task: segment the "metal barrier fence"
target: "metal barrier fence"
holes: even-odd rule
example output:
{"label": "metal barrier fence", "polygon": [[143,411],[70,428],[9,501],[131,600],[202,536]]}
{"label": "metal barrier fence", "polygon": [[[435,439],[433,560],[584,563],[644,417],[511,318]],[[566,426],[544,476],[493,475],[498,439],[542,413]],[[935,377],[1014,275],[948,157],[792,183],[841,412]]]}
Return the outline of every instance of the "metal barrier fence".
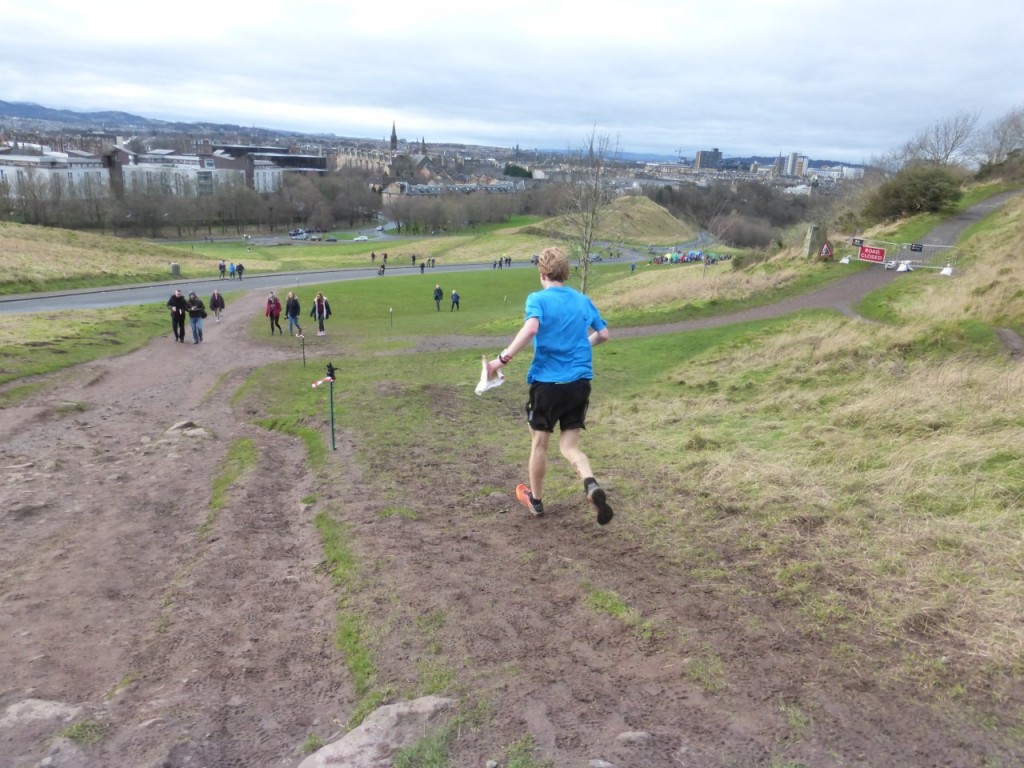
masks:
{"label": "metal barrier fence", "polygon": [[954,246],[923,243],[898,243],[869,238],[850,238],[849,245],[855,249],[854,253],[843,257],[840,263],[848,263],[852,258],[882,265],[887,269],[896,269],[900,271],[912,271],[917,268],[938,269],[945,275],[952,275],[953,270],[957,265],[959,250]]}

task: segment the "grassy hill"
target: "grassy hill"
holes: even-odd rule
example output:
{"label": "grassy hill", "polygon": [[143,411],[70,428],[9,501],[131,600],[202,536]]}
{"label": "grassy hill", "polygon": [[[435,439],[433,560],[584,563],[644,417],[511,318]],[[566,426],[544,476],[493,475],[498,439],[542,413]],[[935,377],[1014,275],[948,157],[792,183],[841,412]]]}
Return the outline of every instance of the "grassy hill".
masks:
{"label": "grassy hill", "polygon": [[[661,206],[642,196],[629,196],[615,199],[600,218],[596,239],[642,246],[652,243],[671,244],[685,242],[695,238],[697,230],[678,219]],[[550,238],[562,239],[570,231],[568,223],[564,217],[555,217],[521,229],[524,232]]]}
{"label": "grassy hill", "polygon": [[180,262],[184,271],[206,261],[198,254],[156,245],[143,240],[126,239],[62,229],[0,222],[0,294],[55,290],[65,287],[99,286],[129,282],[144,282],[165,279],[170,275],[170,262]]}
{"label": "grassy hill", "polygon": [[[1024,196],[975,226],[961,242],[961,257],[953,279],[925,269],[902,275],[868,300],[864,311],[880,323],[824,311],[645,338],[615,338],[616,318],[683,311],[689,305],[757,302],[789,289],[802,273],[835,268],[791,255],[740,272],[721,264],[707,273],[697,266],[641,267],[632,276],[623,265],[601,265],[593,299],[612,319],[613,340],[595,356],[597,395],[588,414],[587,450],[618,503],[616,521],[655,562],[676,566],[716,604],[716,615],[737,634],[755,634],[776,615],[758,613],[759,600],[792,619],[792,641],[820,640],[831,660],[861,675],[865,687],[945,710],[1024,750],[1024,704],[1020,687],[1024,616],[1020,595],[1024,509],[1024,373],[998,341],[998,328],[1024,333]],[[339,402],[360,404],[337,413],[339,422],[360,450],[353,456],[391,508],[412,519],[433,499],[422,493],[423,467],[409,457],[430,457],[432,471],[464,480],[459,499],[480,497],[480,479],[473,471],[522,462],[521,384],[505,386],[483,401],[472,393],[480,349],[417,348],[417,336],[515,332],[524,294],[536,288],[536,275],[525,269],[459,274],[463,311],[436,313],[421,276],[325,286],[337,308],[339,333],[326,337],[346,356],[335,386]],[[292,363],[264,367],[242,394],[247,411],[282,433],[322,436],[323,414],[310,411],[309,370]],[[639,580],[637,588],[622,587],[621,598],[658,638],[671,638],[673,656],[699,685],[699,662],[718,667],[725,682],[739,662],[705,647],[682,626],[665,625]],[[120,327],[114,309],[91,315],[6,324],[0,348],[10,368],[30,335],[78,350],[81,336],[60,333],[61,326]],[[545,241],[534,226],[525,231],[420,241],[460,259]],[[373,578],[363,592],[345,596],[373,623],[365,636],[378,637],[403,607],[373,593]],[[578,482],[561,468],[551,473],[545,498],[558,505],[579,495]],[[638,198],[622,203],[621,226],[660,214]],[[645,232],[639,241],[685,239],[685,229]],[[101,268],[106,240],[83,247]],[[373,611],[385,603],[396,614],[382,619]],[[521,376],[528,362],[524,353],[512,375]],[[165,335],[165,316],[148,310]],[[48,349],[45,365],[62,365]]]}

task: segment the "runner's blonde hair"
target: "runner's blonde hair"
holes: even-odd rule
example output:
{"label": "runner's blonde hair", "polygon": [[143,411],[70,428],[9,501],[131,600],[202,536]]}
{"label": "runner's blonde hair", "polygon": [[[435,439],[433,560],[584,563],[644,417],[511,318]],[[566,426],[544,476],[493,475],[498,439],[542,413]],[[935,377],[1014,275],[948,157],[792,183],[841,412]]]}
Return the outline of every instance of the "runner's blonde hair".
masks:
{"label": "runner's blonde hair", "polygon": [[539,255],[537,265],[541,274],[546,276],[549,280],[559,282],[564,282],[568,279],[569,273],[569,265],[568,256],[558,247],[554,246],[542,250]]}

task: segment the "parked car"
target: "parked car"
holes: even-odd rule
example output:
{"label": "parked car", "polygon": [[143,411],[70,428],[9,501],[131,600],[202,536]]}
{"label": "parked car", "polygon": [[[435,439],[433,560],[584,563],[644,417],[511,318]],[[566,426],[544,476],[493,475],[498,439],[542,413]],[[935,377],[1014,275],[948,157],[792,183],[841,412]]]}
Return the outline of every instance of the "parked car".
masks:
{"label": "parked car", "polygon": [[380,225],[376,227],[376,231],[381,232],[383,232],[385,229],[384,225]]}
{"label": "parked car", "polygon": [[354,238],[353,237],[353,242],[364,242],[368,241],[369,237],[365,235],[361,235]]}
{"label": "parked car", "polygon": [[325,239],[325,242],[337,242],[337,238],[335,237],[329,237]]}

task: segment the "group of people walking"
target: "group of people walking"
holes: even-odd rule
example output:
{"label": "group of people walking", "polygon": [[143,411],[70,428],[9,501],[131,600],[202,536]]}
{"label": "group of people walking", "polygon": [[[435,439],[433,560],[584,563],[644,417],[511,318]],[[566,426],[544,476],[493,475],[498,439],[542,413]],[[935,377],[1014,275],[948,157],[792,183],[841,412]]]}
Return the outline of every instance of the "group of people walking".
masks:
{"label": "group of people walking", "polygon": [[[189,322],[193,343],[198,344],[203,341],[203,321],[208,315],[207,307],[194,291],[190,292],[186,298],[180,289],[176,289],[167,302],[167,306],[171,312],[172,328],[176,342],[184,343],[185,337],[185,321],[187,316]],[[218,323],[225,305],[223,296],[215,288],[209,300],[209,309],[214,312],[215,318]]]}
{"label": "group of people walking", "polygon": [[[299,319],[301,315],[301,303],[294,292],[289,291],[283,305],[272,290],[267,299],[265,307],[265,317],[269,318],[271,335],[276,331],[284,335],[280,322],[280,317],[283,312],[289,323],[289,335],[300,336],[304,335]],[[309,316],[318,322],[318,336],[326,335],[324,322],[331,316],[330,304],[322,292],[317,292]]]}
{"label": "group of people walking", "polygon": [[[226,305],[225,299],[218,289],[214,289],[207,304],[193,291],[185,296],[181,289],[176,289],[166,303],[171,315],[173,334],[176,342],[183,343],[185,339],[186,317],[191,328],[193,343],[198,344],[203,341],[203,321],[211,311],[218,324]],[[301,322],[301,304],[294,292],[289,291],[284,304],[272,290],[265,303],[265,316],[269,319],[272,336],[276,332],[285,335],[279,320],[283,312],[289,324],[288,335],[303,336]],[[317,292],[309,316],[318,322],[318,336],[326,335],[324,322],[332,315],[330,304],[322,292]]]}
{"label": "group of people walking", "polygon": [[[440,306],[441,302],[444,298],[444,292],[439,284],[435,284],[433,295],[437,311],[440,311]],[[460,311],[460,296],[456,290],[452,290],[451,295],[451,304],[450,311]]]}
{"label": "group of people walking", "polygon": [[237,265],[233,262],[227,263],[222,258],[218,265],[219,274],[221,279],[227,278],[232,279],[238,278],[240,280],[243,278],[244,266],[240,261]]}

